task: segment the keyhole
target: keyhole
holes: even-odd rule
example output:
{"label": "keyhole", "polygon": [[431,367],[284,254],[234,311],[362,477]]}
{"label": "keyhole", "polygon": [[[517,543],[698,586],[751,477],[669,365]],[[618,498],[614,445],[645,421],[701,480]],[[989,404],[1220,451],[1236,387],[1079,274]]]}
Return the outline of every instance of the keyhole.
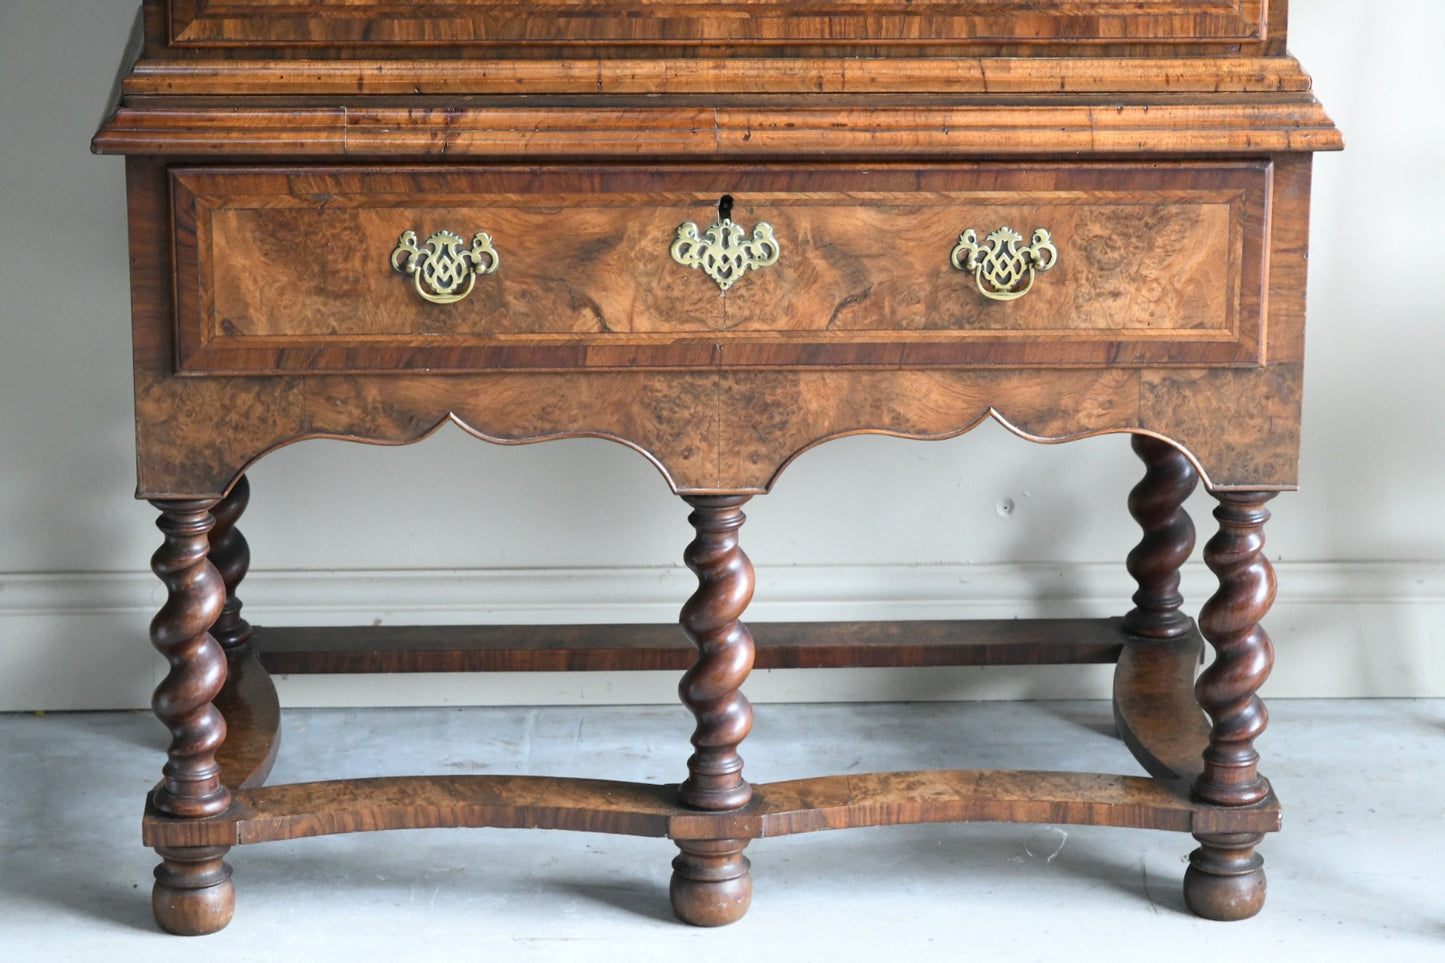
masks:
{"label": "keyhole", "polygon": [[718,205],[719,219],[722,221],[730,221],[734,200],[732,196],[725,194],[719,200]]}

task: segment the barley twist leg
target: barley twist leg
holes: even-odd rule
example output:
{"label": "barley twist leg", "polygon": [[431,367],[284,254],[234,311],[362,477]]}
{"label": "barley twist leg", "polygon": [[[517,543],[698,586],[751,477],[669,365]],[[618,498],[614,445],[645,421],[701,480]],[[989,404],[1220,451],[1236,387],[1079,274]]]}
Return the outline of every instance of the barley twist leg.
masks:
{"label": "barley twist leg", "polygon": [[[1219,590],[1203,607],[1199,620],[1202,633],[1216,651],[1216,659],[1199,677],[1195,690],[1199,703],[1213,722],[1202,770],[1192,789],[1196,798],[1219,806],[1249,806],[1265,800],[1272,790],[1259,774],[1254,740],[1265,731],[1269,714],[1256,694],[1272,668],[1273,652],[1269,637],[1260,625],[1275,597],[1275,577],[1264,551],[1263,527],[1271,515],[1265,507],[1273,492],[1225,492],[1217,494],[1219,531],[1205,547],[1205,561],[1219,579]],[[1254,850],[1262,837],[1254,834],[1196,835],[1201,845],[1191,856],[1184,884],[1186,902],[1196,914],[1210,919],[1233,920],[1254,916],[1263,906],[1266,890],[1262,860]]]}
{"label": "barley twist leg", "polygon": [[[727,811],[743,806],[751,799],[751,787],[742,777],[743,760],[736,750],[751,729],[753,710],[739,690],[753,665],[753,639],[740,619],[753,593],[753,570],[738,544],[737,533],[745,518],[741,509],[748,496],[698,496],[686,498],[694,510],[688,519],[698,533],[684,554],[686,564],[698,576],[699,588],[683,607],[680,620],[683,631],[698,649],[696,661],[680,681],[680,698],[698,720],[692,739],[695,751],[688,762],[689,776],[678,789],[681,804],[709,811]],[[698,925],[719,925],[740,920],[749,906],[752,888],[748,860],[742,854],[748,840],[679,840],[670,890],[674,911],[680,919]]]}
{"label": "barley twist leg", "polygon": [[[160,813],[181,818],[203,818],[218,815],[230,806],[230,794],[221,782],[216,753],[226,736],[225,720],[212,704],[224,684],[228,670],[225,654],[209,631],[226,605],[226,587],[221,575],[208,559],[214,500],[166,500],[151,503],[162,512],[157,523],[165,538],[151,565],[168,589],[168,598],[151,624],[151,642],[169,661],[171,668],[153,696],[153,711],[172,734],[161,783],[151,795],[151,806]],[[229,867],[222,860],[226,847],[157,849],[163,860],[157,870],[152,902],[158,924],[169,932],[188,935],[214,932],[227,925],[235,905]]]}

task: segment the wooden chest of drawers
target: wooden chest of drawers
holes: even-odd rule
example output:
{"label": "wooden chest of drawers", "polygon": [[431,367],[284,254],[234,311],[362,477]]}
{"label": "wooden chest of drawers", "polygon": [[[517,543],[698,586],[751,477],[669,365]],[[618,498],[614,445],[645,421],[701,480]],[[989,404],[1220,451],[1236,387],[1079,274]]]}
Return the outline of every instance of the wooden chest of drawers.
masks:
{"label": "wooden chest of drawers", "polygon": [[[147,0],[118,107],[94,140],[97,151],[127,154],[130,199],[139,494],[157,506],[165,542],[152,564],[171,592],[151,636],[173,667],[155,701],[175,740],[145,819],[145,841],[157,849],[156,919],[172,932],[214,932],[229,919],[234,898],[225,852],[236,844],[387,826],[534,826],[672,837],[679,847],[671,896],[681,918],[706,925],[739,919],[751,894],[744,846],[758,836],[894,822],[1041,819],[1190,831],[1199,839],[1184,889],[1196,913],[1227,920],[1257,913],[1265,892],[1256,844],[1280,819],[1252,746],[1266,719],[1256,695],[1272,660],[1261,622],[1274,591],[1261,547],[1267,499],[1297,483],[1310,153],[1341,146],[1285,45],[1284,0],[882,2],[444,2]],[[697,537],[684,556],[700,582],[675,631],[648,627],[499,628],[334,633],[252,629],[238,612],[249,550],[235,526],[248,496],[244,470],[271,449],[313,436],[392,444],[416,440],[450,419],[482,438],[509,443],[582,435],[614,439],[643,453],[690,504]],[[737,539],[743,506],[804,449],[847,433],[955,436],[989,417],[1039,441],[1129,431],[1147,471],[1129,504],[1145,535],[1127,562],[1140,587],[1123,619],[1063,623],[759,626],[757,645],[742,621],[753,577]],[[278,719],[268,671],[615,668],[686,667],[680,695],[699,720],[681,786],[488,777],[266,787]],[[752,719],[740,686],[756,665],[942,665],[1115,660],[1119,729],[1149,775],[942,772],[750,786],[737,751]],[[1177,574],[1195,539],[1181,504],[1200,477],[1219,500],[1219,532],[1204,551],[1221,584],[1195,623],[1181,612]],[[1195,686],[1192,671],[1206,639],[1216,657]]]}

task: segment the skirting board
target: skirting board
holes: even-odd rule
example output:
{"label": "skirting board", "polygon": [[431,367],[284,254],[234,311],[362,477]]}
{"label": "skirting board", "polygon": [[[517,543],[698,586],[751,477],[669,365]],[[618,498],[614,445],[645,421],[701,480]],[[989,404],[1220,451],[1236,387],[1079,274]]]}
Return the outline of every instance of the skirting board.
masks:
{"label": "skirting board", "polygon": [[[284,625],[671,622],[696,582],[681,568],[462,571],[253,571],[244,584],[245,616],[260,624]],[[1445,697],[1445,563],[1277,563],[1280,596],[1265,623],[1277,650],[1276,667],[1262,694],[1267,698]],[[165,591],[149,573],[0,575],[0,711],[144,708],[167,665],[146,642],[146,628]],[[1069,566],[1037,564],[764,567],[757,571],[757,593],[747,616],[752,621],[1078,617],[1121,615],[1133,586],[1120,565],[1098,563]],[[673,673],[609,673],[281,677],[278,687],[285,706],[640,704],[676,702]],[[1109,693],[1109,666],[1015,668],[778,670],[754,673],[743,690],[755,702],[1104,698]],[[1198,563],[1185,570],[1184,588],[1190,612],[1213,590],[1213,576]]]}

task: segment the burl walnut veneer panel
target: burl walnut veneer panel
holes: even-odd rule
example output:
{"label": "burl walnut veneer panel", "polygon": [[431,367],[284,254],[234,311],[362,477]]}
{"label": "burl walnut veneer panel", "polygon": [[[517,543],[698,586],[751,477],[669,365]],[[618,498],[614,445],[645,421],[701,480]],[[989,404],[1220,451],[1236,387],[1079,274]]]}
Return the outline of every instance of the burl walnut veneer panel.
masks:
{"label": "burl walnut veneer panel", "polygon": [[[453,170],[175,170],[179,360],[185,372],[225,372],[618,368],[949,365],[1257,364],[1260,360],[1266,205],[1272,171],[1267,163],[968,166],[919,170],[798,169],[705,171],[689,168],[523,171],[481,168]],[[490,235],[501,263],[458,304],[428,304],[390,266],[391,251],[408,229],[423,239],[436,230]],[[745,227],[769,223],[782,251],[776,265],[749,273],[724,293],[703,274],[674,263],[667,253],[679,225],[714,221],[723,195]],[[1023,299],[990,301],[949,257],[966,228],[983,237],[1000,227],[1050,231],[1059,259]]]}

